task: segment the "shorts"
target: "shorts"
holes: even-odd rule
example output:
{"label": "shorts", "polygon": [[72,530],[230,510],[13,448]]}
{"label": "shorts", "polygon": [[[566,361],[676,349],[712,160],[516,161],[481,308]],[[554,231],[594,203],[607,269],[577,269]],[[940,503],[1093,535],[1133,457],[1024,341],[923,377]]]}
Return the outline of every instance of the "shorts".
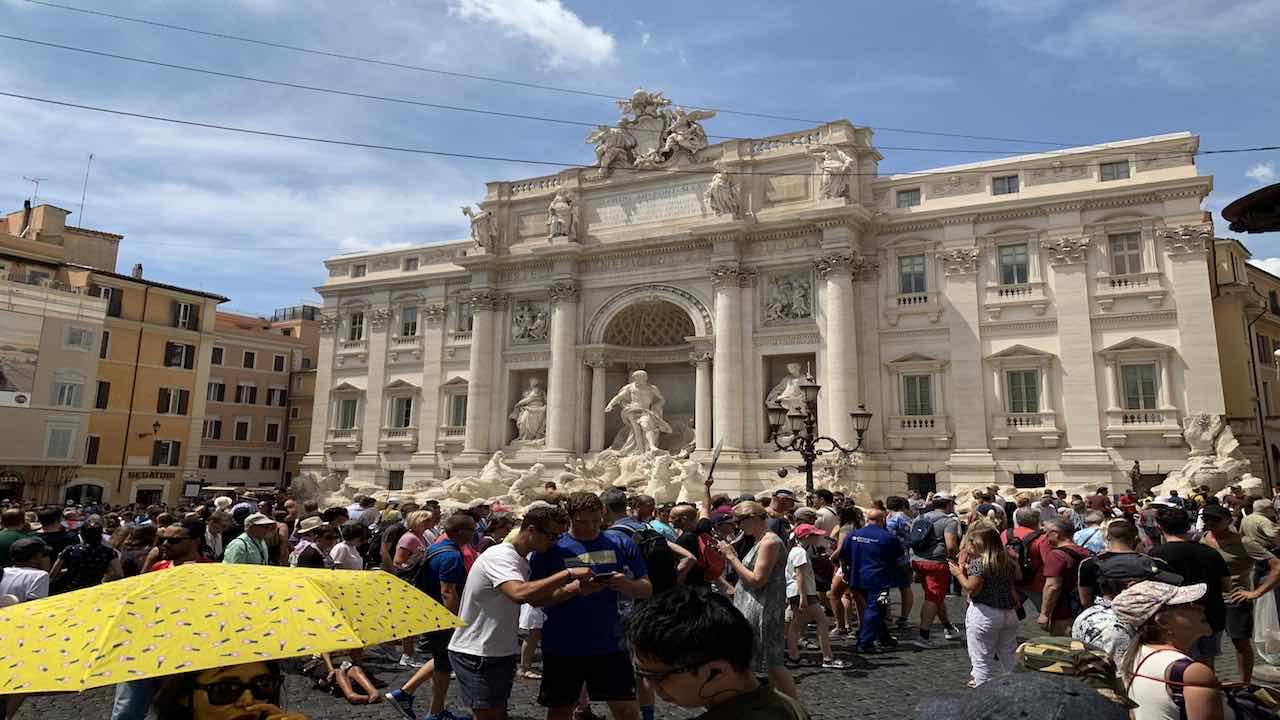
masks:
{"label": "shorts", "polygon": [[634,671],[629,655],[621,651],[604,655],[582,656],[561,656],[544,654],[543,660],[542,679],[538,696],[539,705],[550,708],[558,708],[577,704],[584,683],[590,700],[599,702],[636,700],[636,693]]}
{"label": "shorts", "polygon": [[541,629],[546,619],[545,612],[540,608],[525,604],[521,606],[519,618],[519,629],[526,633],[532,630]]}
{"label": "shorts", "polygon": [[912,560],[911,565],[924,590],[924,601],[940,606],[944,604],[951,577],[947,563],[942,562],[922,560]]}
{"label": "shorts", "polygon": [[426,634],[424,639],[431,657],[435,662],[435,671],[452,672],[452,668],[449,655],[448,646],[452,639],[455,629],[450,629],[437,631]]}
{"label": "shorts", "polygon": [[914,581],[914,574],[910,565],[905,565],[900,568],[899,576],[896,585],[893,586],[900,589],[906,589],[911,587]]}
{"label": "shorts", "polygon": [[1250,640],[1253,636],[1253,611],[1254,605],[1253,601],[1247,601],[1234,605],[1226,605],[1226,622],[1225,631],[1227,636],[1233,640]]}
{"label": "shorts", "polygon": [[[800,598],[799,595],[788,597],[788,604],[791,611],[796,613],[800,608]],[[819,605],[819,600],[818,595],[808,595],[808,601],[810,605]]]}
{"label": "shorts", "polygon": [[488,709],[505,708],[508,704],[513,686],[519,655],[493,657],[483,657],[449,650],[452,667],[460,689],[460,693],[465,706],[474,709]]}

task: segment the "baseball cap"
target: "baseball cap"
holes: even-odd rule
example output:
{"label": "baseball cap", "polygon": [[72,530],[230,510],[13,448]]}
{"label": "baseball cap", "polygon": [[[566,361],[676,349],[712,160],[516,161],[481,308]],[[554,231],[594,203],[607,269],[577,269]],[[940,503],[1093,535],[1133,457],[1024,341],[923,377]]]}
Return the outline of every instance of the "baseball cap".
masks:
{"label": "baseball cap", "polygon": [[718,511],[712,513],[709,518],[713,524],[718,524],[735,521],[735,517],[731,511],[727,512]]}
{"label": "baseball cap", "polygon": [[247,516],[244,521],[245,527],[254,526],[271,525],[275,525],[275,521],[261,513],[254,513]]}
{"label": "baseball cap", "polygon": [[[794,516],[798,521],[811,523],[817,520],[817,511],[810,507],[805,506],[796,509],[794,512]],[[808,517],[808,521],[804,519]]]}
{"label": "baseball cap", "polygon": [[786,488],[779,488],[773,492],[773,497],[778,498],[785,498],[795,500],[796,496],[794,492]]}
{"label": "baseball cap", "polygon": [[480,507],[489,506],[490,504],[489,500],[482,498],[475,498],[465,505],[467,509],[475,509]]}
{"label": "baseball cap", "polygon": [[939,492],[934,494],[933,499],[935,501],[954,501],[956,496],[943,492]]}
{"label": "baseball cap", "polygon": [[1171,585],[1181,585],[1185,579],[1180,575],[1171,572],[1163,561],[1138,553],[1123,553],[1121,554],[1107,554],[1097,559],[1099,579],[1106,581],[1151,580]]}
{"label": "baseball cap", "polygon": [[1203,597],[1207,590],[1207,584],[1200,583],[1183,587],[1147,579],[1121,592],[1112,602],[1112,608],[1118,618],[1134,628],[1140,628],[1164,606],[1191,603]]}
{"label": "baseball cap", "polygon": [[388,497],[387,502],[389,504],[397,504],[401,502],[401,498],[396,495],[392,495]]}
{"label": "baseball cap", "polygon": [[792,533],[797,540],[805,538],[812,535],[821,536],[825,536],[827,533],[811,524],[806,523],[798,525]]}

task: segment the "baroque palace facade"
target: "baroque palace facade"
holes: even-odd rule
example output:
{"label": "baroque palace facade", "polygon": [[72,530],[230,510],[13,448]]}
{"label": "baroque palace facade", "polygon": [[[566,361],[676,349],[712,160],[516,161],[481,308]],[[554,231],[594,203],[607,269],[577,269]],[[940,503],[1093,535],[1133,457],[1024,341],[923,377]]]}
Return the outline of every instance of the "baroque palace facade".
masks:
{"label": "baroque palace facade", "polygon": [[618,125],[592,133],[598,163],[548,176],[488,184],[467,240],[337,257],[326,261],[312,436],[302,469],[389,489],[475,474],[499,449],[513,469],[541,463],[545,479],[555,479],[564,464],[627,446],[629,426],[609,402],[638,368],[661,393],[659,444],[672,453],[691,447],[696,460],[723,443],[716,477],[723,486],[755,490],[778,483],[776,471],[799,463],[798,455],[774,449],[764,403],[794,388],[794,375],[811,373],[820,385],[818,431],[851,446],[857,441],[849,413],[861,403],[875,415],[847,475],[875,493],[984,484],[1081,487],[1124,484],[1135,459],[1149,477],[1176,469],[1186,459],[1180,420],[1194,413],[1223,414],[1224,403],[1211,300],[1212,226],[1200,204],[1213,185],[1193,164],[1198,137],[1179,133],[898,175],[880,175],[871,130],[840,121],[775,137],[708,144],[700,123],[714,113],[683,111],[657,93],[636,92]]}

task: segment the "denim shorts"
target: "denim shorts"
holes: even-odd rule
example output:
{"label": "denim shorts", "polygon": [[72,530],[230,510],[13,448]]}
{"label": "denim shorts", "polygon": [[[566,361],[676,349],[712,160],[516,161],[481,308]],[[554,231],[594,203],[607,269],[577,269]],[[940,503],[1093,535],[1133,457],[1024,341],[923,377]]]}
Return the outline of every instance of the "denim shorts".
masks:
{"label": "denim shorts", "polygon": [[495,657],[483,657],[450,650],[448,654],[459,686],[462,699],[466,706],[475,709],[490,709],[505,708],[508,704],[513,685],[519,657],[515,655]]}

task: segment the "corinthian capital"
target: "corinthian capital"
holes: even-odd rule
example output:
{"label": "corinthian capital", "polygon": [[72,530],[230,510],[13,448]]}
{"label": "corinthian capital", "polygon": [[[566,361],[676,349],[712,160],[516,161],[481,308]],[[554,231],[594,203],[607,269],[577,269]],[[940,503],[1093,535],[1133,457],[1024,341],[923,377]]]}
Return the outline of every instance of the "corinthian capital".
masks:
{"label": "corinthian capital", "polygon": [[717,287],[745,287],[750,285],[755,281],[756,273],[754,269],[736,265],[722,265],[710,268],[710,273],[713,279],[713,284]]}
{"label": "corinthian capital", "polygon": [[814,265],[819,276],[824,277],[831,273],[848,274],[853,272],[855,268],[859,266],[861,258],[857,255],[850,253],[837,253],[819,257],[814,260]]}
{"label": "corinthian capital", "polygon": [[423,306],[422,313],[425,321],[429,324],[433,324],[441,322],[445,317],[447,313],[447,306],[443,304],[428,304]]}
{"label": "corinthian capital", "polygon": [[470,298],[470,302],[475,310],[488,311],[497,310],[505,308],[507,303],[507,298],[505,294],[491,289],[479,289],[471,293]]}
{"label": "corinthian capital", "polygon": [[569,280],[553,282],[548,288],[548,292],[550,297],[550,301],[553,305],[563,302],[574,303],[578,301],[580,292],[578,284],[575,281]]}
{"label": "corinthian capital", "polygon": [[1212,225],[1185,225],[1175,229],[1161,231],[1160,235],[1164,240],[1166,249],[1171,255],[1201,253],[1207,251],[1207,242],[1212,239]]}

